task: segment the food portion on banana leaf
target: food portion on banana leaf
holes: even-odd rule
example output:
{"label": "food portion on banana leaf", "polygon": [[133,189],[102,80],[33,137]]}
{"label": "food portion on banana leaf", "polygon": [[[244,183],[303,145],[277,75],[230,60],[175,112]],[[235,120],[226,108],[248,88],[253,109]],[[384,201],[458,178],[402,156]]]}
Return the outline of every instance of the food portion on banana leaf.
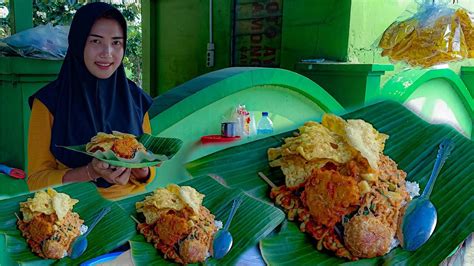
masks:
{"label": "food portion on banana leaf", "polygon": [[72,146],[59,146],[66,149],[85,154],[108,163],[114,166],[132,168],[138,168],[154,166],[172,158],[180,149],[183,143],[180,139],[153,136],[145,133],[140,136],[136,136],[131,134],[114,131],[111,134],[103,132],[96,133],[87,144]]}
{"label": "food portion on banana leaf", "polygon": [[134,135],[130,134],[122,133],[117,131],[113,131],[111,135],[103,132],[99,132],[96,136],[92,137],[90,142],[86,144],[86,151],[92,153],[98,151],[105,152],[111,150],[116,156],[121,158],[130,159],[134,158],[137,152],[146,152],[145,147],[138,141]]}
{"label": "food portion on banana leaf", "polygon": [[59,193],[50,187],[46,191],[39,191],[35,193],[33,198],[28,198],[26,202],[20,202],[20,216],[17,222],[18,227],[33,252],[39,256],[46,259],[60,259],[67,256],[71,244],[81,233],[81,227],[83,228],[83,221],[76,212],[73,212],[73,206],[79,201],[64,193]]}
{"label": "food portion on banana leaf", "polygon": [[398,245],[396,236],[399,222],[403,212],[403,208],[417,192],[410,196],[411,187],[416,185],[409,182],[407,191],[406,172],[397,168],[397,163],[384,154],[385,142],[388,136],[377,131],[371,124],[359,119],[345,120],[334,115],[325,114],[321,123],[310,121],[305,123],[293,137],[285,138],[282,146],[268,149],[269,164],[273,167],[280,167],[285,177],[285,185],[273,188],[269,197],[286,211],[288,219],[298,221],[300,230],[307,233],[318,241],[317,250],[327,249],[337,256],[352,260],[382,256]]}
{"label": "food portion on banana leaf", "polygon": [[163,253],[165,259],[169,259],[181,264],[204,262],[209,257],[212,252],[212,243],[214,235],[222,224],[220,221],[215,221],[215,217],[202,203],[204,195],[198,192],[193,188],[189,186],[180,186],[171,184],[164,188],[159,188],[150,195],[146,196],[144,200],[136,203],[137,213],[143,213],[145,220],[137,225],[139,232],[144,235],[147,241],[153,244],[156,249]]}
{"label": "food portion on banana leaf", "polygon": [[[470,222],[473,213],[471,191],[474,184],[474,165],[472,161],[474,154],[474,143],[448,125],[437,125],[428,123],[404,106],[395,102],[385,101],[364,107],[344,115],[344,119],[362,119],[370,123],[379,131],[390,136],[385,142],[383,153],[397,163],[397,169],[408,173],[405,180],[418,183],[421,188],[425,187],[431,172],[439,143],[444,138],[454,139],[457,148],[453,152],[440,173],[430,198],[438,211],[438,221],[433,234],[423,246],[415,252],[410,252],[398,247],[384,256],[380,256],[370,259],[362,259],[353,263],[371,265],[428,264],[439,264],[448,257],[474,230],[474,224]],[[265,181],[258,177],[257,173],[262,171],[276,186],[284,185],[286,180],[281,166],[270,167],[267,152],[269,148],[279,147],[285,144],[284,139],[294,137],[293,130],[226,149],[195,160],[186,165],[188,171],[196,178],[201,178],[211,172],[221,177],[228,185],[238,187],[263,201],[270,201],[270,187]],[[346,263],[347,259],[338,257],[323,247],[323,243],[306,234],[299,231],[300,222],[286,222],[287,226],[278,227],[275,233],[260,241],[260,248],[263,258],[268,265],[333,265]],[[407,192],[415,192],[416,184],[405,182]],[[341,224],[351,217],[347,214],[336,227],[336,234],[342,231]],[[309,161],[298,154],[298,162],[303,165]],[[390,192],[396,192],[400,188],[396,188],[388,183]],[[280,160],[277,164],[284,165],[286,160]],[[300,197],[299,193],[292,191],[293,196]],[[290,154],[279,157],[291,158]],[[288,185],[301,182],[296,180]],[[322,251],[317,251],[318,243]],[[314,117],[314,121],[318,121],[319,117]],[[368,209],[365,213],[370,214]]]}

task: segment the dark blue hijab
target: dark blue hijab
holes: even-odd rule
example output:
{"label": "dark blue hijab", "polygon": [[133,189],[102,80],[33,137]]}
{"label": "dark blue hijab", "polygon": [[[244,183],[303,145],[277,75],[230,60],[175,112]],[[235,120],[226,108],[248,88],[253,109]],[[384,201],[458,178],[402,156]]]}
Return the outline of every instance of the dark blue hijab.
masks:
{"label": "dark blue hijab", "polygon": [[91,157],[55,146],[60,145],[70,146],[86,144],[95,135],[99,132],[108,132],[117,131],[139,135],[143,133],[142,127],[144,115],[148,110],[152,102],[151,97],[146,94],[133,82],[127,79],[122,63],[112,76],[107,79],[98,79],[89,72],[84,63],[84,49],[88,35],[95,21],[106,14],[107,18],[112,17],[121,25],[124,32],[124,40],[126,40],[126,22],[122,14],[110,4],[96,2],[81,7],[74,16],[68,38],[69,48],[57,79],[46,86],[29,98],[29,103],[31,108],[34,98],[39,99],[48,109],[54,117],[52,129],[50,150],[58,161],[72,168],[83,166],[91,161]]}

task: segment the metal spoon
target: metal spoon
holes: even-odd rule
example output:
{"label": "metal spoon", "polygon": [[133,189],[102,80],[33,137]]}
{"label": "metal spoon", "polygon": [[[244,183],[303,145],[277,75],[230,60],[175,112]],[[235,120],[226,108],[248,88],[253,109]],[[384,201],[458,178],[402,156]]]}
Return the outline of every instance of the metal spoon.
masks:
{"label": "metal spoon", "polygon": [[230,212],[229,216],[223,229],[219,230],[214,237],[213,244],[213,257],[217,259],[223,258],[230,250],[232,246],[233,242],[233,238],[228,229],[233,218],[238,208],[242,202],[242,198],[238,198],[233,200],[232,208]]}
{"label": "metal spoon", "polygon": [[403,248],[410,251],[414,251],[424,244],[431,236],[436,226],[437,220],[437,212],[435,207],[429,199],[431,193],[435,182],[438,175],[446,160],[454,147],[454,142],[449,139],[445,139],[440,144],[436,160],[429,180],[421,196],[417,197],[408,204],[401,225],[402,236],[401,237],[401,244]]}
{"label": "metal spoon", "polygon": [[89,233],[93,230],[96,225],[104,216],[110,212],[111,208],[112,207],[105,207],[100,210],[100,211],[95,217],[93,221],[89,227],[86,233],[80,236],[73,242],[70,254],[70,258],[75,259],[79,257],[84,253],[87,248],[88,244],[87,237]]}

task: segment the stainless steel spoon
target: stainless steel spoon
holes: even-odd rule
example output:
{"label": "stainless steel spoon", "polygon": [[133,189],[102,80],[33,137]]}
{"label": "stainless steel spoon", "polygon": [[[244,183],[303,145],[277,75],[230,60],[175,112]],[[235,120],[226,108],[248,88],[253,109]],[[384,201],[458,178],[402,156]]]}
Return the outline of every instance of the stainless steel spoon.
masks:
{"label": "stainless steel spoon", "polygon": [[414,251],[423,245],[431,236],[436,226],[437,220],[437,212],[435,207],[429,199],[431,193],[435,182],[438,175],[446,160],[454,147],[454,142],[449,139],[445,139],[440,144],[435,164],[428,182],[421,196],[417,197],[408,204],[401,225],[401,229],[402,235],[400,241],[403,248],[410,251]]}
{"label": "stainless steel spoon", "polygon": [[93,221],[89,227],[86,233],[80,236],[72,243],[71,248],[70,256],[73,260],[79,257],[84,253],[87,248],[88,244],[87,237],[89,233],[93,230],[96,225],[104,216],[110,212],[111,208],[112,207],[105,207],[100,210],[100,211],[95,217]]}
{"label": "stainless steel spoon", "polygon": [[238,208],[242,202],[242,198],[238,198],[233,200],[232,208],[230,212],[229,216],[223,229],[220,230],[215,234],[213,242],[213,257],[217,259],[223,258],[230,250],[232,246],[233,242],[233,238],[231,234],[228,229],[233,218]]}

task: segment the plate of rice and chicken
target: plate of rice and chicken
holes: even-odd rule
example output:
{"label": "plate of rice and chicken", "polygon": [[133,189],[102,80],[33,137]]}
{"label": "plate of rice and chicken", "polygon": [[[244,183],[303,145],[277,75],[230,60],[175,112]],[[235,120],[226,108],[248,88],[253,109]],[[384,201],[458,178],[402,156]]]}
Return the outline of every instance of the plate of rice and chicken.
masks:
{"label": "plate of rice and chicken", "polygon": [[137,224],[138,231],[143,234],[148,242],[152,243],[154,247],[162,253],[165,259],[168,259],[180,264],[185,264],[203,262],[209,257],[212,252],[212,243],[214,236],[218,229],[222,227],[222,222],[214,220],[215,217],[202,203],[204,195],[198,192],[193,188],[189,186],[179,186],[174,184],[170,184],[165,188],[159,188],[150,195],[146,196],[144,200],[136,203],[137,213],[143,214],[145,220]]}
{"label": "plate of rice and chicken", "polygon": [[[210,154],[190,162],[185,167],[194,178],[205,176],[211,168],[213,173],[222,177],[224,182],[237,186],[260,200],[274,204],[286,212],[286,219],[273,234],[260,241],[259,248],[266,265],[315,265],[362,264],[366,265],[439,264],[452,255],[474,230],[470,217],[473,213],[472,188],[474,184],[474,142],[448,125],[429,124],[400,103],[383,101],[353,111],[343,116],[345,121],[330,115],[321,120],[322,113],[315,113],[313,121],[322,121],[298,125],[302,130],[295,128]],[[453,139],[456,146],[440,172],[430,198],[438,213],[436,228],[428,241],[413,253],[399,247],[390,249],[397,244],[398,226],[405,204],[427,184],[435,161],[439,144],[445,138]],[[258,172],[263,174],[277,187],[272,189],[269,184],[259,177]]]}
{"label": "plate of rice and chicken", "polygon": [[[105,199],[98,192],[96,186],[90,183],[72,183],[64,185],[45,189],[0,200],[0,247],[2,251],[0,258],[0,265],[49,265],[53,264],[66,265],[79,265],[90,259],[109,252],[124,244],[136,233],[134,221],[115,203]],[[98,212],[101,208],[110,208],[110,212],[100,220],[87,237],[88,247],[82,255],[74,259],[70,256],[73,243],[80,235],[85,233],[92,224]]]}
{"label": "plate of rice and chicken", "polygon": [[[385,141],[389,136],[379,132],[370,124],[360,119],[345,120],[337,116],[325,114],[321,123],[310,121],[305,123],[294,137],[285,138],[283,146],[268,149],[268,158],[272,167],[280,167],[285,177],[285,185],[273,188],[269,197],[286,211],[289,220],[299,221],[299,230],[308,234],[317,241],[317,249],[330,251],[337,256],[352,260],[382,256],[398,245],[397,237],[398,225],[403,213],[403,208],[417,192],[417,184],[406,182],[406,172],[397,168],[397,163],[383,153]],[[410,195],[407,186],[415,188],[414,194]]]}
{"label": "plate of rice and chicken", "polygon": [[68,255],[72,243],[75,239],[86,231],[87,227],[83,225],[83,221],[76,212],[73,212],[73,207],[78,201],[63,193],[60,193],[49,187],[46,191],[39,191],[35,193],[33,198],[29,198],[26,202],[20,202],[20,215],[17,222],[19,229],[33,252],[39,256],[46,259],[60,259]]}
{"label": "plate of rice and chicken", "polygon": [[73,151],[80,152],[106,162],[114,166],[132,168],[138,168],[154,166],[162,162],[170,159],[178,152],[182,145],[182,140],[174,138],[170,138],[158,137],[147,134],[143,134],[138,136],[131,134],[114,131],[111,133],[100,132],[91,138],[89,142],[83,145],[71,146],[60,146]]}

